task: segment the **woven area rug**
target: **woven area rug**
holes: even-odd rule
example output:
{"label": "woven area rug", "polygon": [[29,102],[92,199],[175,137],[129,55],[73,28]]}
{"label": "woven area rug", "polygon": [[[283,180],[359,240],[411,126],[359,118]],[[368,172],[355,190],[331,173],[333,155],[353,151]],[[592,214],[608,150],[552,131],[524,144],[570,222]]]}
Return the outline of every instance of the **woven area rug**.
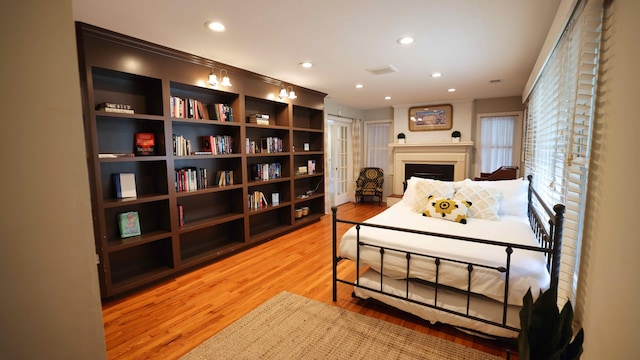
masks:
{"label": "woven area rug", "polygon": [[283,292],[269,300],[206,341],[180,359],[182,360],[211,359],[437,359],[490,359],[494,360],[500,358],[453,342],[424,334],[400,326],[352,312],[287,292]]}

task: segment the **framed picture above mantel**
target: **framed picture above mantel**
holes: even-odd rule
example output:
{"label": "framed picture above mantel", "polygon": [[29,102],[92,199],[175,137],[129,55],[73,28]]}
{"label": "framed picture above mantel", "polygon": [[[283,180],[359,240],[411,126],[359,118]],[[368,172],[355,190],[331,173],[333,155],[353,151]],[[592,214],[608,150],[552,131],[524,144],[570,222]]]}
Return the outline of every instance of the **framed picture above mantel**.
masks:
{"label": "framed picture above mantel", "polygon": [[422,131],[445,130],[449,130],[452,128],[453,112],[453,108],[451,104],[441,104],[439,105],[430,105],[411,107],[408,112],[408,127],[410,131]]}

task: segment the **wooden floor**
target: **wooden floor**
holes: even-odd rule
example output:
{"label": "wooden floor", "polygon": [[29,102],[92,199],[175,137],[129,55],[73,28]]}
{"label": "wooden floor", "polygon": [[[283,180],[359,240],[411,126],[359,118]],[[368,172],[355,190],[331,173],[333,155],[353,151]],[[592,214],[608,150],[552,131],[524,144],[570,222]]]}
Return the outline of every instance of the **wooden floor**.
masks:
{"label": "wooden floor", "polygon": [[[331,215],[325,215],[319,222],[180,276],[147,288],[127,296],[107,301],[103,304],[103,315],[108,359],[176,359],[270,298],[285,290],[302,296],[396,324],[418,331],[443,338],[486,352],[505,357],[507,348],[512,352],[511,359],[518,359],[514,354],[518,349],[511,345],[466,334],[444,325],[430,325],[425,321],[379,304],[352,298],[350,286],[339,284],[338,301],[334,303],[331,298]],[[361,221],[385,209],[375,204],[355,204],[349,203],[338,207],[339,218]],[[347,224],[340,224],[338,235],[347,230]]]}

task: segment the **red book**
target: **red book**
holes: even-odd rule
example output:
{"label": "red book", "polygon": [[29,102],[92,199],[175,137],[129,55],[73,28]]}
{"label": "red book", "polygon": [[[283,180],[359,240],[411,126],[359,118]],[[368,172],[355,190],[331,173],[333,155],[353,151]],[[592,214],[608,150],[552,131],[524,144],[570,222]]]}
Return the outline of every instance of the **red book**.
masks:
{"label": "red book", "polygon": [[135,143],[136,155],[151,155],[155,154],[155,138],[153,133],[135,133]]}

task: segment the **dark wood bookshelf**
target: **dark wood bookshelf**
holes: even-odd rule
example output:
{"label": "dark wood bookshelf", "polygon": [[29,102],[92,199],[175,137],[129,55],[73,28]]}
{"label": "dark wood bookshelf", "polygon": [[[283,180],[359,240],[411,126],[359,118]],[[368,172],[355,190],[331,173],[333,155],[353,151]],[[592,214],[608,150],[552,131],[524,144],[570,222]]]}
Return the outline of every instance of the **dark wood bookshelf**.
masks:
{"label": "dark wood bookshelf", "polygon": [[[299,194],[314,190],[324,177],[324,93],[295,86],[299,99],[283,101],[267,98],[269,93],[277,95],[282,85],[282,81],[83,23],[76,23],[77,36],[94,229],[102,297],[107,298],[141,288],[153,282],[222,258],[319,220],[326,208],[323,185],[305,199],[297,198]],[[175,155],[174,135],[190,141],[192,151],[203,151],[203,136],[225,136],[225,149],[231,149],[231,153]],[[117,199],[113,173],[134,173],[137,198]],[[129,211],[138,211],[141,235],[121,239],[117,215]],[[213,89],[205,84],[212,67],[227,70],[234,87]],[[259,147],[264,137],[280,139],[281,151],[266,153],[247,153],[246,140],[255,141]],[[153,133],[155,141],[154,153],[144,156],[135,156],[135,137],[137,133]],[[280,177],[257,181],[252,176],[253,166],[266,163],[280,163]],[[194,169],[196,181],[188,192],[178,185],[177,174],[186,169]],[[269,206],[259,209],[251,209],[247,199],[255,190],[264,193]],[[316,161],[316,174],[296,175],[297,168],[309,160]],[[233,184],[221,186],[216,181],[217,171],[233,172]],[[269,125],[249,123],[252,114],[269,115]],[[216,104],[225,104],[228,121],[216,115]],[[297,207],[309,207],[309,214],[301,219],[294,218]],[[192,104],[192,112],[186,104],[182,112],[174,110],[183,103]],[[271,196],[278,192],[279,204],[273,206]],[[182,207],[184,225],[180,224],[179,206]],[[202,169],[206,169],[206,188],[204,184]],[[112,159],[99,154],[112,154]]]}

